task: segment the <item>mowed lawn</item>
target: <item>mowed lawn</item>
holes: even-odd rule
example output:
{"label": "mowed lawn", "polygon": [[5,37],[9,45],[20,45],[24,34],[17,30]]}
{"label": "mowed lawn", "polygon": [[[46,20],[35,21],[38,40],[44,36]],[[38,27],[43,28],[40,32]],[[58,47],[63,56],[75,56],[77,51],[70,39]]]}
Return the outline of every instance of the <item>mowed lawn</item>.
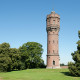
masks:
{"label": "mowed lawn", "polygon": [[69,75],[69,73],[68,69],[26,69],[28,70],[15,71],[3,73],[0,73],[0,78],[2,78],[2,80],[80,80],[80,77],[73,77]]}

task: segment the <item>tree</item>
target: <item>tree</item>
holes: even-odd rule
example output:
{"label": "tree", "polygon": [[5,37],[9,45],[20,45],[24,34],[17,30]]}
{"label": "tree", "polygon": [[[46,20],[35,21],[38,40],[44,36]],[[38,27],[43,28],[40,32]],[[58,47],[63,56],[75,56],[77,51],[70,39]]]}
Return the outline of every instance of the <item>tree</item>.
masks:
{"label": "tree", "polygon": [[32,68],[45,67],[44,62],[41,57],[42,57],[43,49],[42,50],[42,45],[38,43],[34,42],[28,42],[24,44],[18,49],[14,48],[10,48],[10,47],[9,43],[4,43],[0,44],[0,71],[7,71],[5,72],[10,71],[17,70],[21,70],[29,68]]}
{"label": "tree", "polygon": [[65,64],[63,63],[61,63],[60,66],[65,66]]}
{"label": "tree", "polygon": [[41,66],[42,66],[43,62],[42,57],[41,59],[43,51],[42,46],[42,45],[36,42],[28,42],[24,44],[23,43],[22,47],[19,48],[19,49],[21,53],[21,57],[22,55],[21,60],[24,64],[22,65],[25,65],[25,68],[37,68]]}
{"label": "tree", "polygon": [[[80,40],[76,43],[78,44],[77,49],[77,51],[73,51],[75,52],[71,54],[74,61],[74,64],[73,62],[69,62],[68,67],[69,65],[69,70],[71,74],[71,75],[76,76],[80,76]],[[78,36],[80,39],[80,31],[78,31]]]}
{"label": "tree", "polygon": [[12,70],[20,70],[21,68],[21,58],[20,51],[18,49],[14,48],[10,48],[9,57],[10,57],[12,62],[11,65]]}
{"label": "tree", "polygon": [[22,63],[21,65],[21,60],[20,51],[18,49],[14,48],[10,48],[10,47],[9,43],[4,43],[0,44],[0,71],[7,71],[18,70],[22,69],[21,68]]}
{"label": "tree", "polygon": [[10,71],[11,69],[11,59],[8,54],[9,52],[10,47],[9,43],[4,43],[0,44],[0,71]]}

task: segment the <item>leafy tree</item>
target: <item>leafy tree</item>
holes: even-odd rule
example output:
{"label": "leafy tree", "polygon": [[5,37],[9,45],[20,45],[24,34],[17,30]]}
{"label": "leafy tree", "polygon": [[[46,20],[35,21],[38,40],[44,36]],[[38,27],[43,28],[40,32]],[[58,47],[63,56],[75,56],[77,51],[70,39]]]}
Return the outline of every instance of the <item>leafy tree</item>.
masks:
{"label": "leafy tree", "polygon": [[0,44],[0,71],[6,71],[19,70],[21,69],[21,58],[19,50],[15,48],[10,48],[10,47],[9,43],[4,43]]}
{"label": "leafy tree", "polygon": [[4,54],[0,54],[0,71],[4,71],[3,72],[7,71],[11,71],[11,58],[7,55],[5,56]]}
{"label": "leafy tree", "polygon": [[41,57],[43,52],[42,45],[36,42],[28,42],[24,44],[23,43],[22,47],[19,48],[19,49],[21,53],[22,58],[21,59],[25,66],[25,68],[36,68],[40,67],[43,63],[43,61]]}
{"label": "leafy tree", "polygon": [[10,57],[12,62],[11,65],[12,70],[20,70],[21,68],[21,58],[20,51],[18,49],[14,48],[10,48],[9,57]]}
{"label": "leafy tree", "polygon": [[17,70],[21,70],[29,68],[32,68],[45,67],[44,62],[41,57],[43,52],[42,45],[38,43],[34,42],[28,42],[24,44],[18,49],[14,48],[10,48],[10,47],[9,43],[4,43],[0,44],[0,71],[10,71]]}
{"label": "leafy tree", "polygon": [[[73,51],[75,52],[71,54],[74,61],[74,64],[73,62],[69,62],[68,67],[69,65],[69,70],[71,74],[71,75],[76,76],[80,76],[80,40],[76,43],[78,44],[77,49],[77,51]],[[78,31],[78,35],[80,39],[80,31]]]}
{"label": "leafy tree", "polygon": [[8,54],[9,52],[10,47],[9,43],[4,43],[0,44],[0,71],[10,71],[11,69],[11,59]]}
{"label": "leafy tree", "polygon": [[0,44],[0,54],[4,54],[4,55],[9,53],[10,46],[9,43],[4,43]]}

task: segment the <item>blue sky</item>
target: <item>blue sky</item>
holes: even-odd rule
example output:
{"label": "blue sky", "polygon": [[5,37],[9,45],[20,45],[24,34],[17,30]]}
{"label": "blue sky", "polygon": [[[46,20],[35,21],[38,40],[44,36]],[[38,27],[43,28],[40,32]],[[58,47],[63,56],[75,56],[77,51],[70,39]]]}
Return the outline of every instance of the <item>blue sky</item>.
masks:
{"label": "blue sky", "polygon": [[59,41],[59,49],[60,59],[60,63],[64,63],[66,64],[70,61],[72,61],[72,58],[71,53],[77,50],[77,46],[76,42],[78,41],[78,30],[80,30],[80,0],[0,0],[0,44],[4,42],[10,43],[12,49],[13,48],[19,48],[23,44],[29,41],[31,42],[32,41],[40,43],[44,46],[43,47],[44,50],[42,58],[44,59],[45,63],[46,63],[47,45],[47,41],[46,24],[46,16],[51,13],[51,10],[52,12],[54,7],[54,11],[59,14],[61,19],[60,20],[60,24]]}

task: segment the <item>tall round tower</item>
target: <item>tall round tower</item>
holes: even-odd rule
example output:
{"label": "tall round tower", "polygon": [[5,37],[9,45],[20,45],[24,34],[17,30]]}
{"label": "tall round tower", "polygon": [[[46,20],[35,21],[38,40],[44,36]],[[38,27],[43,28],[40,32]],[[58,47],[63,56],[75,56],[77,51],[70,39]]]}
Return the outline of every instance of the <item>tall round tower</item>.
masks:
{"label": "tall round tower", "polygon": [[59,56],[59,51],[58,47],[59,43],[58,40],[60,39],[58,39],[60,27],[60,16],[53,11],[52,10],[51,14],[47,15],[47,20],[46,18],[47,25],[46,23],[47,27],[46,29],[47,31],[47,68],[52,68],[50,69],[55,68],[60,68],[60,66],[59,59],[60,61]]}

